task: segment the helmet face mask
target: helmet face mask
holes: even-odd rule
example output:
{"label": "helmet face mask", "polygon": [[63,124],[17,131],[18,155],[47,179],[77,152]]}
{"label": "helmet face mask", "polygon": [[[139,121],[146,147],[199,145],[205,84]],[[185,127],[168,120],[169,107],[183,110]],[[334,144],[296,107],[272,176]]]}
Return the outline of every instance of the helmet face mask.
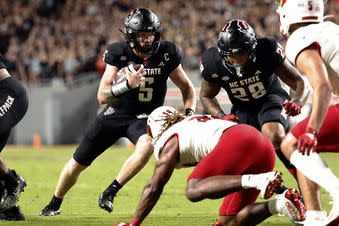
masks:
{"label": "helmet face mask", "polygon": [[227,63],[228,64],[234,67],[241,67],[245,66],[249,59],[249,51],[247,50],[245,50],[237,53],[233,53],[227,54],[224,58]]}
{"label": "helmet face mask", "polygon": [[139,32],[136,34],[136,38],[138,45],[146,50],[145,52],[152,51],[152,47],[155,37],[155,32]]}
{"label": "helmet face mask", "polygon": [[[232,20],[227,22],[219,34],[218,43],[218,50],[225,60],[225,63],[229,66],[237,68],[240,72],[245,65],[246,64],[255,61],[255,49],[257,44],[256,35],[253,28],[247,23],[245,21],[236,19],[237,20]],[[239,59],[243,63],[234,63],[229,61],[229,58]]]}
{"label": "helmet face mask", "polygon": [[[125,20],[124,23],[124,27],[125,31],[124,32],[126,40],[130,47],[144,54],[151,54],[157,51],[159,47],[160,43],[161,34],[162,28],[159,20],[157,16],[153,12],[148,9],[144,8],[138,8],[133,10],[132,10]],[[138,34],[143,33],[147,33],[150,32],[154,32],[154,37],[153,41],[151,45],[146,45],[142,46],[138,41]]]}
{"label": "helmet face mask", "polygon": [[283,35],[287,35],[290,31],[290,27],[292,24],[303,23],[318,23],[324,20],[324,0],[281,0],[277,12],[280,23],[280,30]]}

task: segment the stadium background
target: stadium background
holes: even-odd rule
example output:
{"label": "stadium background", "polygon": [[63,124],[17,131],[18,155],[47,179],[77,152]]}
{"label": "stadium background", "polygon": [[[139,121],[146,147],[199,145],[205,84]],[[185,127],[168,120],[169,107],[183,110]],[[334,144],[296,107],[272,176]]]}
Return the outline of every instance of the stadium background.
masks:
{"label": "stadium background", "polygon": [[[182,65],[194,83],[198,93],[200,84],[199,64],[202,53],[210,47],[216,45],[217,36],[225,21],[231,18],[244,19],[254,27],[258,35],[273,35],[284,45],[284,39],[280,34],[273,0],[257,0],[253,1],[241,0],[192,0],[188,1],[172,0],[145,0],[139,1],[125,0],[0,0],[0,52],[6,56],[8,69],[12,76],[16,77],[26,85],[30,101],[30,106],[27,114],[23,121],[15,128],[10,139],[10,143],[21,144],[30,144],[34,135],[39,135],[43,144],[64,144],[77,143],[90,119],[94,117],[99,107],[96,98],[96,90],[105,66],[102,60],[102,55],[106,47],[110,43],[122,40],[123,36],[119,29],[123,27],[123,21],[131,8],[140,7],[146,7],[152,9],[159,17],[164,30],[161,38],[176,42],[181,48],[184,56]],[[169,82],[169,90],[165,104],[181,107],[180,92]],[[334,14],[333,20],[338,22],[339,0],[331,0],[326,5],[326,14]],[[227,112],[230,105],[224,95],[220,100]],[[198,102],[198,112],[203,112],[202,105]]]}

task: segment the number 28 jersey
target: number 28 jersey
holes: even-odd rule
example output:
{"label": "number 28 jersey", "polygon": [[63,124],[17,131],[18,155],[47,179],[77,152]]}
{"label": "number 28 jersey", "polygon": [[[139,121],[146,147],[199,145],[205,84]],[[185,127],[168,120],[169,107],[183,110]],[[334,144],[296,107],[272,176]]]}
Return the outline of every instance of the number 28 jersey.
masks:
{"label": "number 28 jersey", "polygon": [[172,42],[166,41],[161,41],[160,44],[159,49],[146,60],[144,60],[136,56],[131,47],[125,41],[111,44],[104,53],[104,62],[120,69],[125,67],[132,63],[135,64],[143,64],[146,73],[144,82],[137,88],[130,90],[122,95],[115,101],[109,104],[114,108],[118,109],[121,113],[130,115],[149,114],[155,109],[163,104],[167,89],[167,81],[169,76],[175,68],[176,69],[181,63],[182,59],[182,54],[177,45]]}
{"label": "number 28 jersey", "polygon": [[257,106],[265,101],[265,97],[270,94],[282,93],[286,93],[282,88],[279,80],[274,73],[275,69],[282,64],[285,58],[283,49],[277,41],[272,37],[257,37],[257,45],[255,49],[255,60],[246,64],[241,74],[238,73],[235,68],[227,64],[224,58],[219,53],[217,48],[213,47],[209,49],[204,53],[201,64],[201,73],[203,78],[207,81],[215,84],[223,88],[227,93],[232,104],[236,107],[253,107]]}

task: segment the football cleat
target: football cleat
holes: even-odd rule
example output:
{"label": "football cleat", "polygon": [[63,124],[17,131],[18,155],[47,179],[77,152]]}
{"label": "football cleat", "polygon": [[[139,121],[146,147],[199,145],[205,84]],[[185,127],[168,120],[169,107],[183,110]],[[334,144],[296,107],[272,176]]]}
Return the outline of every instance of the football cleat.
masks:
{"label": "football cleat", "polygon": [[311,220],[308,220],[301,222],[301,225],[306,226],[325,226],[324,221],[318,220],[313,220],[309,221]]}
{"label": "football cleat", "polygon": [[260,194],[261,198],[267,199],[273,196],[274,193],[280,188],[282,181],[282,173],[277,171],[272,171],[274,172],[270,172],[261,174],[259,175],[263,177],[262,178],[258,184],[258,187],[256,187],[260,190]]}
{"label": "football cleat", "polygon": [[39,214],[39,216],[52,216],[61,214],[61,212],[60,207],[57,207],[50,204],[48,204]]}
{"label": "football cleat", "polygon": [[7,189],[4,190],[4,193],[0,201],[0,207],[1,211],[9,209],[15,206],[19,199],[21,192],[23,192],[25,187],[27,186],[27,184],[24,178],[19,175],[13,170],[12,171],[13,175],[16,176],[17,180],[17,186],[12,189],[11,190]]}
{"label": "football cleat", "polygon": [[325,222],[327,215],[325,211],[313,211],[319,213],[312,213],[312,211],[307,211],[305,215],[305,221],[304,221],[301,223],[305,226],[325,226]]}
{"label": "football cleat", "polygon": [[279,204],[278,205],[282,208],[278,208],[278,214],[282,216],[287,216],[293,223],[297,223],[305,220],[305,217],[306,209],[301,199],[299,192],[295,189],[288,189],[282,194],[277,196],[277,202],[279,202]]}
{"label": "football cleat", "polygon": [[339,224],[339,194],[334,198],[333,203],[332,209],[330,213],[325,221],[325,225],[328,226],[338,226]]}
{"label": "football cleat", "polygon": [[116,195],[112,194],[111,194],[107,192],[103,192],[99,197],[98,202],[98,204],[100,208],[105,210],[110,213],[113,211],[113,204],[114,196]]}
{"label": "football cleat", "polygon": [[21,211],[19,206],[14,206],[0,213],[0,220],[11,221],[21,221],[25,220],[25,217],[22,211]]}

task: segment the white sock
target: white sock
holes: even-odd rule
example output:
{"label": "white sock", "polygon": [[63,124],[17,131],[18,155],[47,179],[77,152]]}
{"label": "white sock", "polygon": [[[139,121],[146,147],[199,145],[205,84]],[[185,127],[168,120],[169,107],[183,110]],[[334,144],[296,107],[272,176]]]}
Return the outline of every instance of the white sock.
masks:
{"label": "white sock", "polygon": [[332,195],[334,195],[334,193],[339,187],[338,179],[328,167],[324,161],[321,158],[318,153],[312,153],[308,156],[306,155],[302,155],[299,151],[295,150],[292,154],[290,158],[291,163],[307,177],[322,187],[328,192]]}
{"label": "white sock", "polygon": [[277,203],[278,205],[277,201],[279,200],[274,199],[276,200],[269,200],[268,203],[268,208],[271,214],[274,215],[278,213],[278,208]]}
{"label": "white sock", "polygon": [[324,211],[306,211],[305,216],[305,221],[324,221],[326,218],[326,212]]}
{"label": "white sock", "polygon": [[241,184],[244,189],[252,188],[256,188],[257,182],[257,175],[252,174],[248,174],[246,175],[242,175],[241,180]]}

